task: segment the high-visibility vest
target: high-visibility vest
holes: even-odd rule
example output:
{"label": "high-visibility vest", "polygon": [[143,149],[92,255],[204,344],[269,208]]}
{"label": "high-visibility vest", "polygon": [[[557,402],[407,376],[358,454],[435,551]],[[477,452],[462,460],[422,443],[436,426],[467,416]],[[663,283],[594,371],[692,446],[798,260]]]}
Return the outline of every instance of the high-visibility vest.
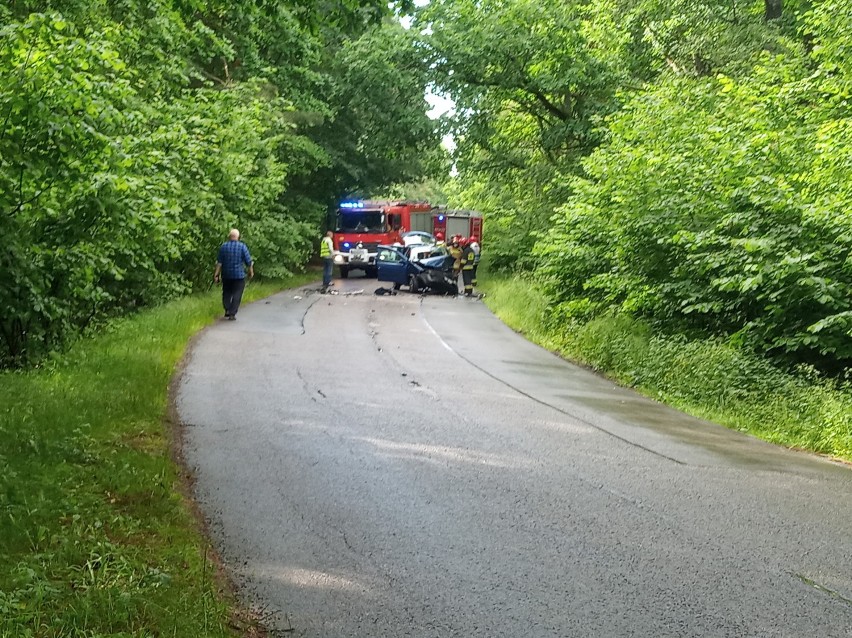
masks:
{"label": "high-visibility vest", "polygon": [[452,246],[448,249],[450,254],[454,259],[453,269],[460,269],[461,265],[462,251],[459,247]]}
{"label": "high-visibility vest", "polygon": [[324,237],[321,241],[320,252],[320,256],[324,258],[331,256],[332,248],[332,243],[330,237]]}
{"label": "high-visibility vest", "polygon": [[472,270],[474,266],[475,253],[471,246],[467,246],[464,250],[462,258],[462,270]]}

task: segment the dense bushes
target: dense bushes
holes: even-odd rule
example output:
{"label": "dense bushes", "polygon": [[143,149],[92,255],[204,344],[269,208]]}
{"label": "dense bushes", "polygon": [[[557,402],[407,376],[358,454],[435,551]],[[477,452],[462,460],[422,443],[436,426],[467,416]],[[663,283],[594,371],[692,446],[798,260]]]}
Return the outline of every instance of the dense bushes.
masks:
{"label": "dense bushes", "polygon": [[701,83],[671,80],[636,98],[610,123],[611,139],[585,162],[589,177],[564,207],[547,237],[540,242],[540,276],[556,304],[565,303],[568,314],[578,305],[591,314],[621,311],[646,318],[667,331],[721,336],[736,344],[793,363],[812,363],[833,372],[852,362],[852,321],[847,302],[852,297],[851,216],[836,205],[848,179],[828,182],[820,177],[826,162],[823,139],[831,129],[834,144],[846,127],[830,113],[816,113],[809,97],[819,89],[809,79],[790,77],[785,85],[777,62],[766,60],[776,71],[757,74],[747,84],[723,77]]}
{"label": "dense bushes", "polygon": [[32,15],[24,22],[4,26],[0,63],[7,77],[0,89],[0,112],[6,115],[0,146],[0,206],[7,245],[3,260],[0,302],[5,309],[1,321],[0,361],[27,362],[62,343],[67,336],[98,318],[182,294],[209,279],[214,249],[230,225],[239,224],[258,253],[260,272],[279,275],[303,263],[317,224],[294,223],[274,208],[285,182],[286,165],[276,158],[277,138],[289,130],[280,122],[287,105],[277,98],[263,96],[263,85],[247,83],[226,91],[208,89],[184,92],[172,97],[143,100],[135,87],[137,78],[112,45],[109,33],[92,32],[85,38],[58,15]]}

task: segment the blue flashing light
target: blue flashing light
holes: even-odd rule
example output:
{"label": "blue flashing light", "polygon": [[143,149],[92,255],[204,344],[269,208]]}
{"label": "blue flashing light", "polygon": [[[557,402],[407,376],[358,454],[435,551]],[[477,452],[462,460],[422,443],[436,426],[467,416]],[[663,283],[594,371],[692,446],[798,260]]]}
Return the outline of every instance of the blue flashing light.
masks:
{"label": "blue flashing light", "polygon": [[445,218],[444,215],[439,215],[438,217],[438,221],[441,222],[443,222]]}
{"label": "blue flashing light", "polygon": [[340,209],[356,209],[365,207],[363,202],[340,202]]}
{"label": "blue flashing light", "polygon": [[343,247],[346,248],[350,248],[350,243],[348,242],[344,242]]}

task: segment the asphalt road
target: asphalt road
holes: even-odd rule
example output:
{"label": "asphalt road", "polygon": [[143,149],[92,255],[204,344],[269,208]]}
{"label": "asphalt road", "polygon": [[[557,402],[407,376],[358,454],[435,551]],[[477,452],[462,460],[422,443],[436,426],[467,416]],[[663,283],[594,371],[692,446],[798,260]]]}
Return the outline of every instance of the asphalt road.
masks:
{"label": "asphalt road", "polygon": [[242,308],[237,322],[221,322],[203,332],[193,348],[179,386],[177,405],[185,430],[184,455],[196,478],[196,496],[208,520],[211,535],[245,602],[263,611],[274,635],[333,638],[374,637],[852,637],[852,469],[809,455],[787,451],[669,409],[620,388],[525,341],[494,318],[480,300],[411,296],[375,296],[376,280],[337,281],[340,295],[321,295],[309,286]]}

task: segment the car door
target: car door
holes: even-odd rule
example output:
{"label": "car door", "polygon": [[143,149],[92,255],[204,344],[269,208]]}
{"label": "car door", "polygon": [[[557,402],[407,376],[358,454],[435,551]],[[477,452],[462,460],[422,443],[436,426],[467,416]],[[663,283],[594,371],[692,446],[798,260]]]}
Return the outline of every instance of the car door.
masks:
{"label": "car door", "polygon": [[408,284],[408,271],[409,263],[407,258],[400,252],[396,248],[387,246],[379,246],[376,259],[377,275],[377,280],[399,284]]}

